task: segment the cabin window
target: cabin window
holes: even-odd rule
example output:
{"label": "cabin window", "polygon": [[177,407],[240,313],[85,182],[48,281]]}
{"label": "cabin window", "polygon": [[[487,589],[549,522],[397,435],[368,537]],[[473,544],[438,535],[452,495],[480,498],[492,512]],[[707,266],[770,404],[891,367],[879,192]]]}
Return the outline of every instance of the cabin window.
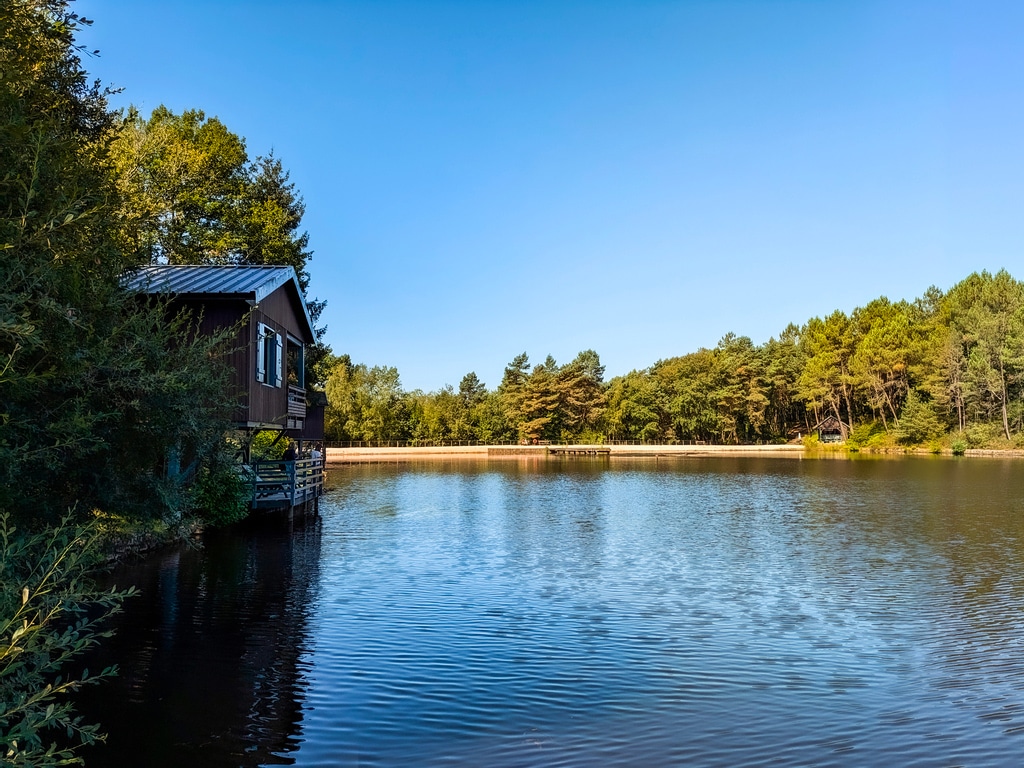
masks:
{"label": "cabin window", "polygon": [[304,362],[304,346],[301,342],[288,334],[287,341],[287,379],[289,386],[293,386],[301,389],[305,389],[304,376],[305,365]]}
{"label": "cabin window", "polygon": [[283,379],[282,371],[283,363],[283,340],[281,335],[268,326],[261,323],[258,327],[257,352],[257,364],[256,377],[258,382],[262,382],[270,386],[281,387]]}

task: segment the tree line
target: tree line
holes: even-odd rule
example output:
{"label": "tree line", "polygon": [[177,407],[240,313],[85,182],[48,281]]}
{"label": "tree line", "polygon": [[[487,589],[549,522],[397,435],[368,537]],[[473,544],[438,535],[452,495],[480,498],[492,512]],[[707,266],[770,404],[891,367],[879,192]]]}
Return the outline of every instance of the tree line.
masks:
{"label": "tree line", "polygon": [[851,443],[873,446],[958,441],[967,446],[1024,445],[1024,284],[1004,271],[973,273],[945,292],[933,287],[913,301],[892,301],[882,296],[848,313],[839,310],[787,328],[761,345],[729,332],[715,347],[657,361],[652,366],[606,380],[598,353],[588,349],[563,366],[548,356],[543,363],[531,366],[526,352],[510,361],[497,388],[490,390],[471,372],[454,389],[451,385],[433,393],[403,391],[396,367],[356,365],[347,355],[325,357],[319,370],[328,394],[327,437],[334,441],[408,441],[425,444],[464,441],[576,442],[633,441],[673,443],[698,442],[727,444],[784,442],[808,435],[829,416]]}

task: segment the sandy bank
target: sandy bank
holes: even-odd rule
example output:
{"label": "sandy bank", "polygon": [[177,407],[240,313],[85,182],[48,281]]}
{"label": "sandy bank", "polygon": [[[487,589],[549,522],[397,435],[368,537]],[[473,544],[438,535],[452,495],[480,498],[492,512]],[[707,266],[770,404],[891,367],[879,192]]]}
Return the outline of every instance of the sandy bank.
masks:
{"label": "sandy bank", "polygon": [[[326,461],[327,465],[364,462],[446,460],[463,458],[499,460],[531,457],[536,458],[547,458],[548,446],[482,446],[347,448],[326,448]],[[804,456],[804,447],[797,445],[728,446],[688,445],[633,445],[581,446],[557,446],[561,449],[577,449],[582,451],[592,447],[607,451],[609,457],[708,456],[743,456],[756,455],[798,457]]]}

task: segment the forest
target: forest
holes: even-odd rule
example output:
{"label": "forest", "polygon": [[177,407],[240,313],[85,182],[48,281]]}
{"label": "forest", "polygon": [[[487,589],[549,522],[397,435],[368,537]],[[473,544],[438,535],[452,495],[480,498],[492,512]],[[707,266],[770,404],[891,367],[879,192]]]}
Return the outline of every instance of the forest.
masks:
{"label": "forest", "polygon": [[840,310],[793,325],[758,346],[745,336],[726,334],[716,346],[657,361],[648,368],[607,379],[597,351],[586,350],[562,366],[550,356],[532,367],[526,352],[509,362],[497,387],[489,390],[472,371],[463,377],[457,390],[452,385],[431,393],[402,391],[396,367],[356,365],[346,356],[329,356],[320,362],[329,402],[326,425],[328,439],[339,443],[401,441],[425,445],[452,442],[527,442],[774,443],[808,437],[825,418],[834,417],[850,447],[1024,447],[1024,284],[1004,271],[973,273],[944,292],[933,286],[911,302],[876,298],[848,313]]}

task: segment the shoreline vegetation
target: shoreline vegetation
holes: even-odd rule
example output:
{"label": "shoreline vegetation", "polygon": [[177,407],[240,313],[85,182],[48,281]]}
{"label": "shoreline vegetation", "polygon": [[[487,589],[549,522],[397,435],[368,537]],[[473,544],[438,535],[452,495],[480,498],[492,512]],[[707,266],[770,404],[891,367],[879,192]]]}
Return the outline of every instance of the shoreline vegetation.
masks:
{"label": "shoreline vegetation", "polygon": [[434,392],[404,391],[397,368],[355,363],[346,355],[324,357],[320,370],[328,401],[324,430],[328,442],[441,444],[455,442],[506,443],[636,443],[740,445],[812,442],[816,434],[843,442],[850,450],[897,453],[912,450],[963,455],[968,449],[1024,450],[1024,284],[1005,270],[974,272],[946,291],[931,286],[917,299],[892,301],[883,295],[848,313],[841,310],[788,327],[762,344],[729,332],[715,346],[657,361],[649,367],[605,380],[605,368],[595,350],[585,350],[563,365],[550,356],[535,366],[524,351],[509,362],[497,387],[490,390],[473,371],[466,374],[456,388],[450,385]]}

